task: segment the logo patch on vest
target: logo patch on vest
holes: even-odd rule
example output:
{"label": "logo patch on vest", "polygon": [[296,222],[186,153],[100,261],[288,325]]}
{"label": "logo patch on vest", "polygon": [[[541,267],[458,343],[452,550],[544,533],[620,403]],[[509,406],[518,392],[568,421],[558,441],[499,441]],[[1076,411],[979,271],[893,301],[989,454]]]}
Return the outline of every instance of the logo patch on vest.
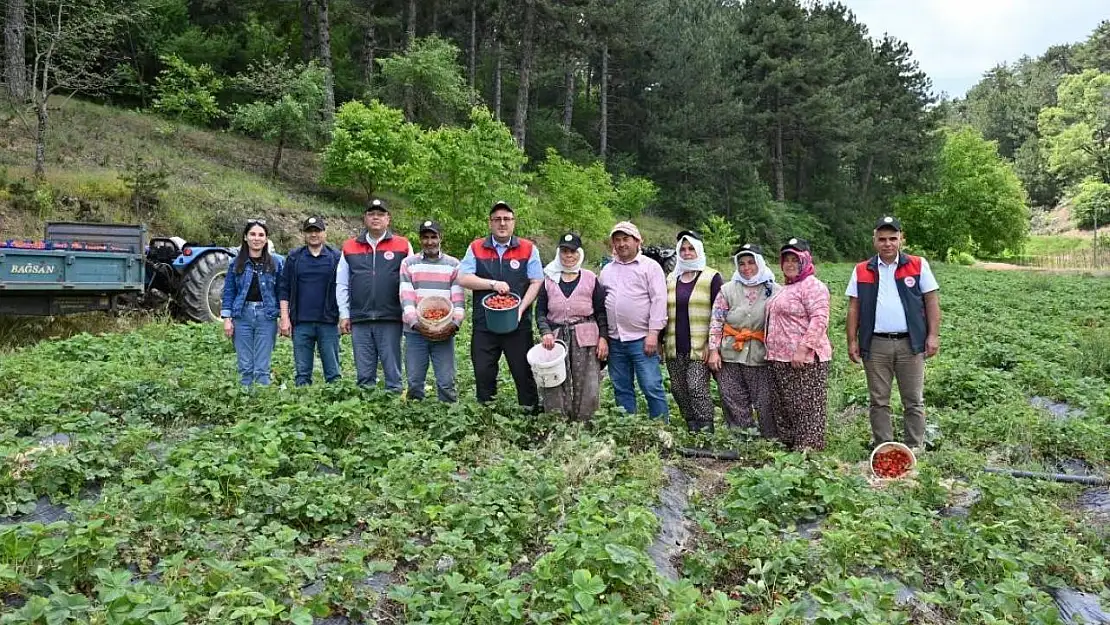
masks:
{"label": "logo patch on vest", "polygon": [[392,260],[394,257],[394,252],[390,251],[386,251],[383,255],[386,260]]}
{"label": "logo patch on vest", "polygon": [[913,276],[909,276],[904,279],[904,283],[907,288],[912,288],[916,285],[916,280]]}
{"label": "logo patch on vest", "polygon": [[520,261],[515,259],[514,259],[510,261],[510,267],[515,270],[520,268]]}

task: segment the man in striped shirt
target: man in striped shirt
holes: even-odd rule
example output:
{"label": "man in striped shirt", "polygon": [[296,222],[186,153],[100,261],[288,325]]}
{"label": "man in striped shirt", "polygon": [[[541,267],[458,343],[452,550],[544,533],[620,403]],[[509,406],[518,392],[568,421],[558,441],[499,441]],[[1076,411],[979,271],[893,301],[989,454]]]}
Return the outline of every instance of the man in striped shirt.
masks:
{"label": "man in striped shirt", "polygon": [[[405,365],[408,381],[408,399],[421,399],[425,398],[425,385],[429,363],[433,366],[438,399],[443,402],[455,402],[457,397],[454,335],[464,319],[464,291],[458,280],[459,260],[442,252],[441,228],[439,224],[431,220],[422,222],[419,228],[421,252],[408,257],[401,264],[399,289],[403,312],[402,320],[405,327]],[[452,306],[452,321],[445,330],[437,332],[430,328],[419,318],[417,306],[422,299],[431,295],[448,299]]]}

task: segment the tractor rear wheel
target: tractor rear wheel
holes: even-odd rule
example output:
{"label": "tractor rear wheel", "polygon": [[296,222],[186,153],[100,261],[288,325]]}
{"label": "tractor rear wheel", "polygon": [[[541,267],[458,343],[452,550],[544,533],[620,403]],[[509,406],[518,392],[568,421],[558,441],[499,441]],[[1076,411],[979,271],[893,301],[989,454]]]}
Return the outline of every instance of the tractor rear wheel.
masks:
{"label": "tractor rear wheel", "polygon": [[199,322],[211,322],[220,320],[221,301],[225,278],[227,274],[231,256],[224,251],[212,251],[193,262],[182,279],[180,292],[178,298],[182,312],[190,319]]}

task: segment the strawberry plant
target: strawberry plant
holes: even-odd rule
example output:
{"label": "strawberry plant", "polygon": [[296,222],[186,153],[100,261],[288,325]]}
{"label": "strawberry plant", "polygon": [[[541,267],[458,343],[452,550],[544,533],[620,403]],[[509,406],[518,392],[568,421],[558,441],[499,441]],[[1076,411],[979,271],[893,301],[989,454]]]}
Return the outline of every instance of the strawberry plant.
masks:
{"label": "strawberry plant", "polygon": [[[605,384],[600,409],[589,425],[524,414],[507,391],[487,406],[473,402],[468,333],[457,336],[460,403],[416,402],[354,384],[348,357],[341,382],[294,389],[291,345],[279,340],[274,356],[274,387],[245,392],[237,383],[231,345],[208,326],[153,323],[130,334],[81,335],[0,354],[0,623],[307,623],[317,617],[344,616],[354,622],[618,624],[902,623],[929,609],[938,623],[1058,623],[1049,588],[1105,592],[1110,578],[1103,529],[1076,507],[1079,487],[983,474],[986,463],[1056,472],[1057,462],[1082,460],[1091,472],[1104,473],[1110,460],[1110,382],[1096,373],[1110,295],[1103,279],[1064,276],[1049,279],[937,265],[944,316],[940,354],[927,363],[926,408],[940,445],[919,454],[915,471],[899,480],[870,480],[866,384],[862,369],[843,358],[845,299],[833,287],[828,451],[796,455],[744,433],[687,434],[678,417],[668,426],[618,410]],[[690,537],[673,563],[678,579],[663,579],[648,553],[662,526],[655,512],[669,468],[686,470]],[[675,459],[676,447],[723,446],[739,452],[736,463]],[[69,519],[44,525],[24,516],[42,505],[64,507]],[[1069,405],[1064,418],[1029,403],[1031,393]],[[829,285],[843,284],[851,267],[837,264],[818,269]],[[902,472],[906,458],[886,457],[878,471]]]}

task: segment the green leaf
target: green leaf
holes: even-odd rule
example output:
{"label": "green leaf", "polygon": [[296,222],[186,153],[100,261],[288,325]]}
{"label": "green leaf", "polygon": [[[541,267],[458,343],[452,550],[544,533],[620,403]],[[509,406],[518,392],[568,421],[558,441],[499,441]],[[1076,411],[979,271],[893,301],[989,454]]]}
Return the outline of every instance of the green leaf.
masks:
{"label": "green leaf", "polygon": [[635,550],[624,545],[614,544],[610,543],[605,545],[605,550],[609,556],[609,558],[613,563],[622,565],[627,564],[633,564],[637,562],[639,558],[639,553]]}

